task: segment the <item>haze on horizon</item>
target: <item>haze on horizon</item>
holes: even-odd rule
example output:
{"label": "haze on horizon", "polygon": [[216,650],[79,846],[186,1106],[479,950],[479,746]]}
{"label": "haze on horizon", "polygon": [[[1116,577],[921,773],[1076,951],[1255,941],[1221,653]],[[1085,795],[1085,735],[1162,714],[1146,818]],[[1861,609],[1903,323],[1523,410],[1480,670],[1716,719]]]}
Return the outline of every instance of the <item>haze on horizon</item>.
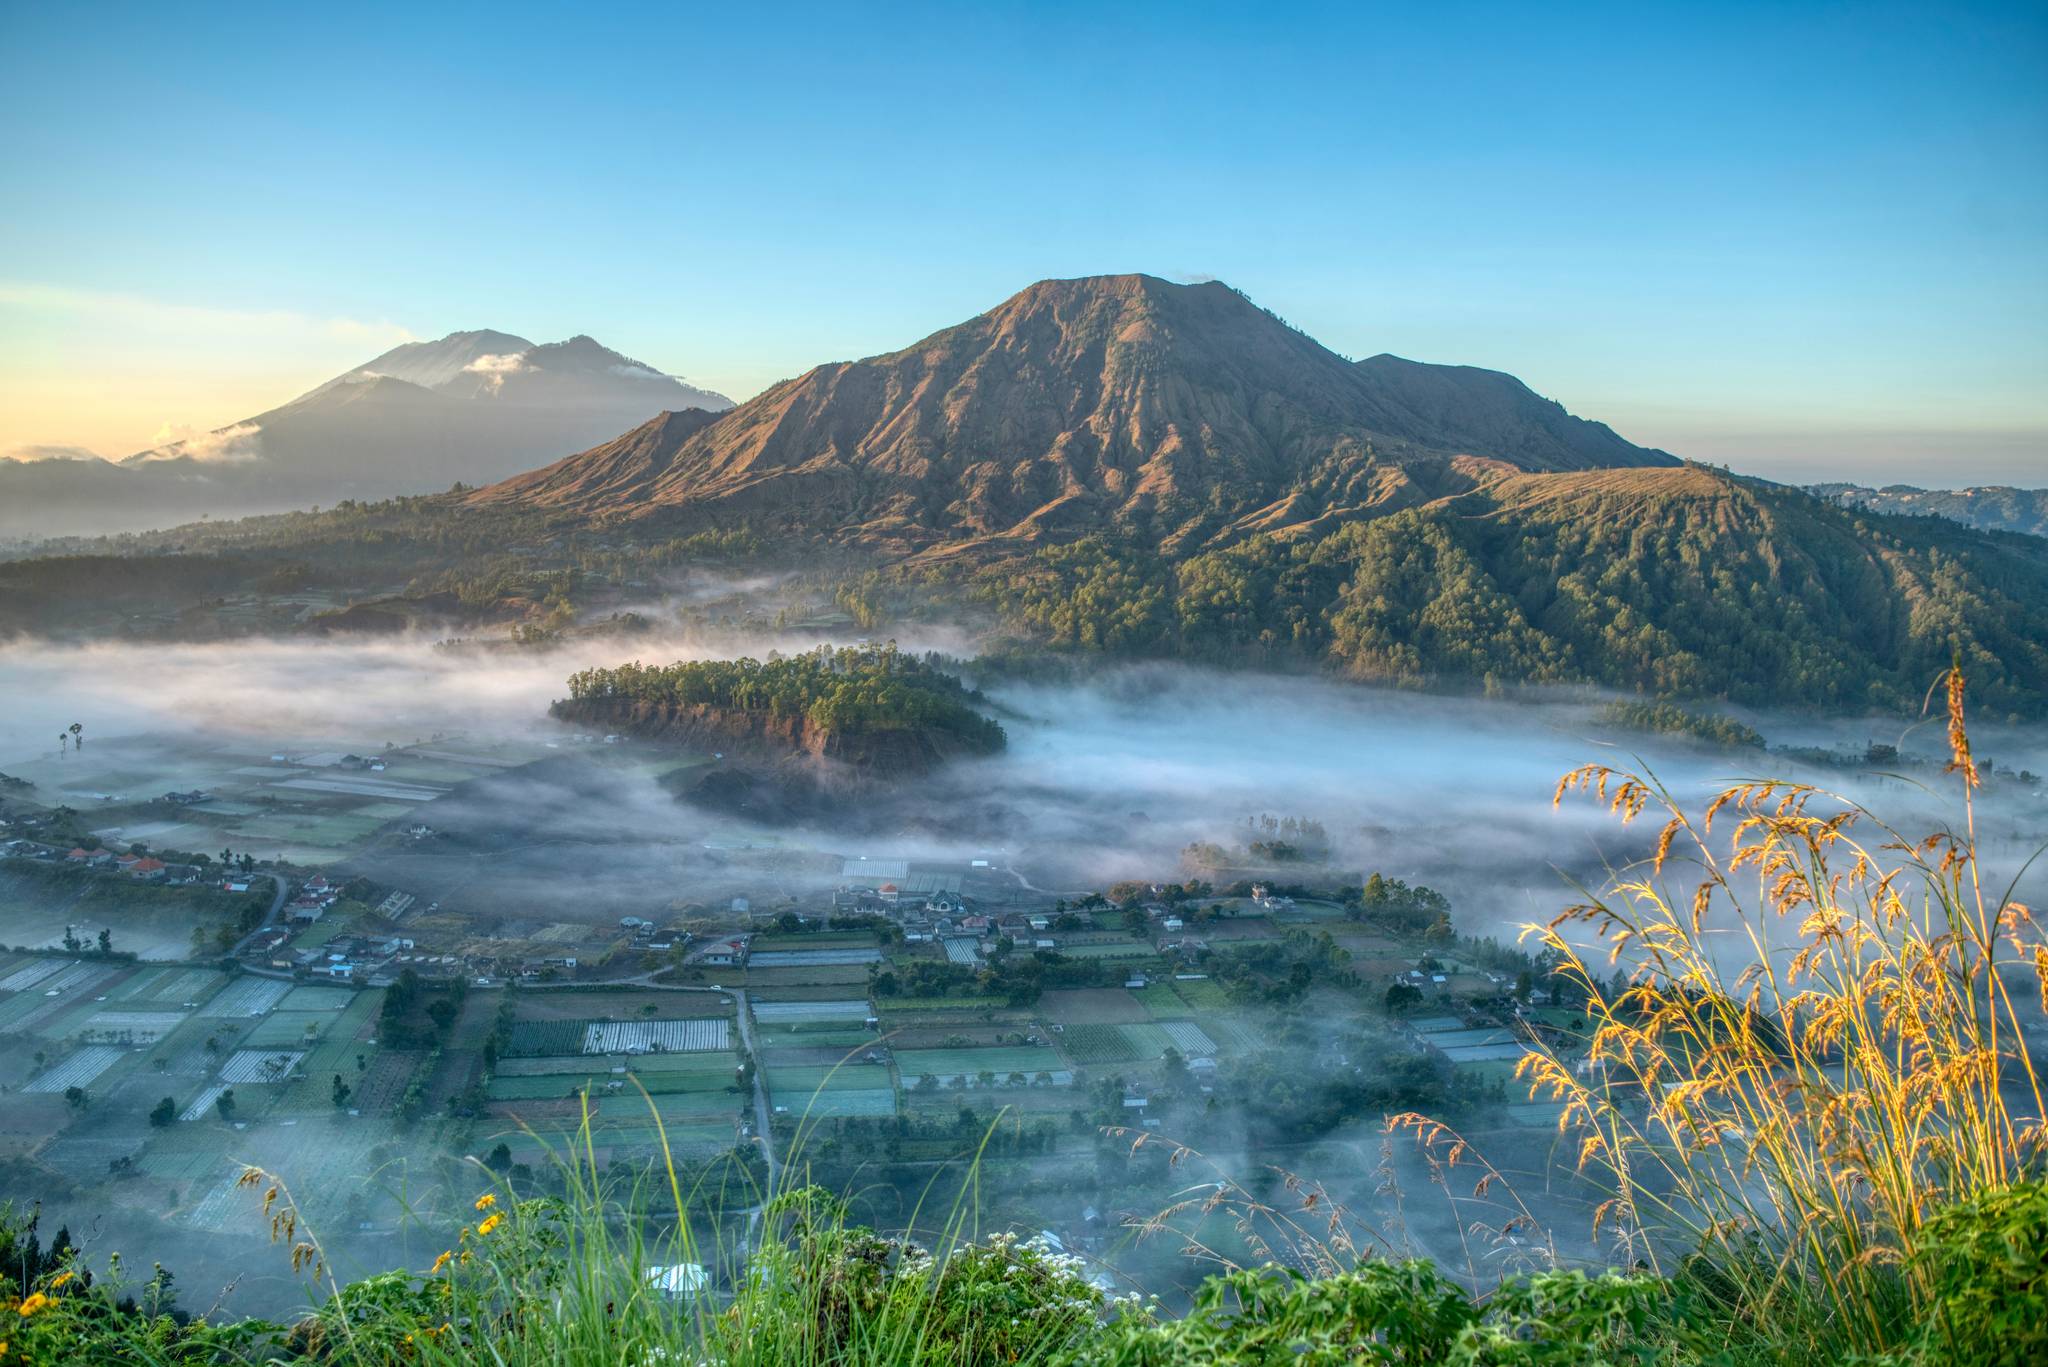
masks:
{"label": "haze on horizon", "polygon": [[630,10],[571,19],[517,6],[423,14],[358,8],[345,23],[270,11],[76,13],[0,7],[0,45],[17,57],[0,97],[0,189],[17,208],[0,230],[0,455],[130,452],[257,414],[405,339],[487,326],[547,341],[580,333],[739,400],[818,363],[889,350],[989,307],[1037,278],[1119,271],[1225,279],[1335,349],[1498,368],[1634,441],[1776,479],[2041,484],[2048,465],[2048,13],[2032,4],[1660,13],[1589,6],[1564,14],[1485,4],[1415,15],[1373,6],[1276,15],[1034,6],[970,15],[928,6],[751,16]]}

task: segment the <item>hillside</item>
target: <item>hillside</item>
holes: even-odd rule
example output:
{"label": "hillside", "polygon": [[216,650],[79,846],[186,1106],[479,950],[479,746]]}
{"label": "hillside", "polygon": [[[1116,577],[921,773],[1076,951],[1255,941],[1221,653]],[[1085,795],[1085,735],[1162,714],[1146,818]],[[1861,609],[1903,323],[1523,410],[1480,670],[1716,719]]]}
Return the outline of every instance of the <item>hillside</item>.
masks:
{"label": "hillside", "polygon": [[1412,504],[1471,483],[1450,457],[1471,454],[1525,470],[1674,462],[1667,454],[1635,447],[1540,400],[1507,377],[1401,363],[1354,365],[1220,284],[1176,285],[1146,275],[1040,281],[989,312],[891,354],[822,366],[776,386],[699,431],[660,430],[633,437],[638,455],[628,471],[610,444],[474,495],[478,505],[513,502],[587,519],[644,519],[700,523],[741,517],[804,529],[891,554],[1001,549],[1114,527],[1169,545],[1216,544],[1250,532]]}
{"label": "hillside", "polygon": [[1943,517],[1981,530],[2013,532],[2048,537],[2048,488],[2025,489],[2008,486],[1986,486],[1929,490],[1907,485],[1894,485],[1877,488],[1844,483],[1812,485],[1809,492],[1828,500],[1881,513]]}
{"label": "hillside", "polygon": [[1314,534],[1260,536],[1199,556],[1177,557],[1098,537],[987,568],[969,588],[1025,640],[1121,654],[1171,654],[1254,663],[1322,662],[1362,679],[1405,684],[1591,683],[1647,695],[1894,711],[1917,708],[1929,681],[1959,649],[1984,702],[1998,710],[2039,716],[2048,703],[2048,547],[1931,524],[1864,517],[1793,490],[1698,467],[1478,476],[1468,494]]}

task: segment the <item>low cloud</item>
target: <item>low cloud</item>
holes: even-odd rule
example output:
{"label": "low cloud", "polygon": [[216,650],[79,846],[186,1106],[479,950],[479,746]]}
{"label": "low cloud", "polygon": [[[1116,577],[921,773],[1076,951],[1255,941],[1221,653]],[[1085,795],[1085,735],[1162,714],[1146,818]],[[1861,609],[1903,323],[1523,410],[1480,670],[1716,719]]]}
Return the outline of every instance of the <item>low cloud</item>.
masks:
{"label": "low cloud", "polygon": [[522,353],[503,353],[480,356],[464,367],[464,372],[483,376],[493,391],[500,389],[506,377],[532,369],[532,365]]}
{"label": "low cloud", "polygon": [[241,464],[261,458],[260,425],[246,422],[226,428],[210,431],[196,431],[188,426],[168,423],[158,429],[152,449],[144,454],[148,461],[186,459],[209,464]]}
{"label": "low cloud", "polygon": [[609,373],[622,378],[645,380],[666,380],[670,377],[645,366],[628,363],[616,363],[607,367]]}

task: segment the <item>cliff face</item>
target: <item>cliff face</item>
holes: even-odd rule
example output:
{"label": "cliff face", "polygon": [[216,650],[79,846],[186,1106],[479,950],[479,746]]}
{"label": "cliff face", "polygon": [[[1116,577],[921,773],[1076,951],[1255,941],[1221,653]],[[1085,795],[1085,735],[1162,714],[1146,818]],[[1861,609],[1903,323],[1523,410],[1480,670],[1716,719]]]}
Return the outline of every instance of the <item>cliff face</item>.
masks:
{"label": "cliff face", "polygon": [[762,761],[798,761],[819,781],[900,780],[927,774],[963,751],[943,733],[917,730],[892,730],[850,735],[817,727],[805,719],[697,705],[670,707],[621,697],[555,701],[550,710],[554,717],[593,729]]}

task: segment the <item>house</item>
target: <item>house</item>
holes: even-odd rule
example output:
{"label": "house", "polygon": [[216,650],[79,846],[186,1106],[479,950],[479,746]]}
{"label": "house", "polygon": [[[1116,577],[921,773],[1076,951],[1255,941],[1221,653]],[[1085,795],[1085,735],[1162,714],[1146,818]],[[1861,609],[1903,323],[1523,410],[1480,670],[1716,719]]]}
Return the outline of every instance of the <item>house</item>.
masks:
{"label": "house", "polygon": [[292,921],[308,925],[316,923],[323,918],[326,906],[319,902],[307,902],[302,900],[293,903],[288,910],[288,918]]}
{"label": "house", "polygon": [[161,879],[168,867],[164,862],[150,857],[141,857],[128,867],[129,875],[133,878],[145,881],[153,881]]}
{"label": "house", "polygon": [[1132,973],[1127,979],[1124,985],[1127,990],[1142,990],[1148,986],[1148,979],[1144,973]]}
{"label": "house", "polygon": [[109,856],[105,850],[95,851],[77,847],[69,851],[65,857],[67,863],[84,866],[100,862]]}
{"label": "house", "polygon": [[747,943],[745,937],[732,937],[709,943],[699,956],[699,962],[707,966],[725,967],[742,965],[745,960]]}
{"label": "house", "polygon": [[987,936],[992,928],[991,919],[984,915],[972,915],[960,919],[959,928],[965,933],[981,937]]}
{"label": "house", "polygon": [[143,856],[132,853],[116,856],[112,863],[118,871],[131,874],[138,863],[142,862]]}
{"label": "house", "polygon": [[164,869],[163,881],[167,884],[176,885],[188,885],[198,883],[202,872],[198,866],[187,864],[167,864]]}

